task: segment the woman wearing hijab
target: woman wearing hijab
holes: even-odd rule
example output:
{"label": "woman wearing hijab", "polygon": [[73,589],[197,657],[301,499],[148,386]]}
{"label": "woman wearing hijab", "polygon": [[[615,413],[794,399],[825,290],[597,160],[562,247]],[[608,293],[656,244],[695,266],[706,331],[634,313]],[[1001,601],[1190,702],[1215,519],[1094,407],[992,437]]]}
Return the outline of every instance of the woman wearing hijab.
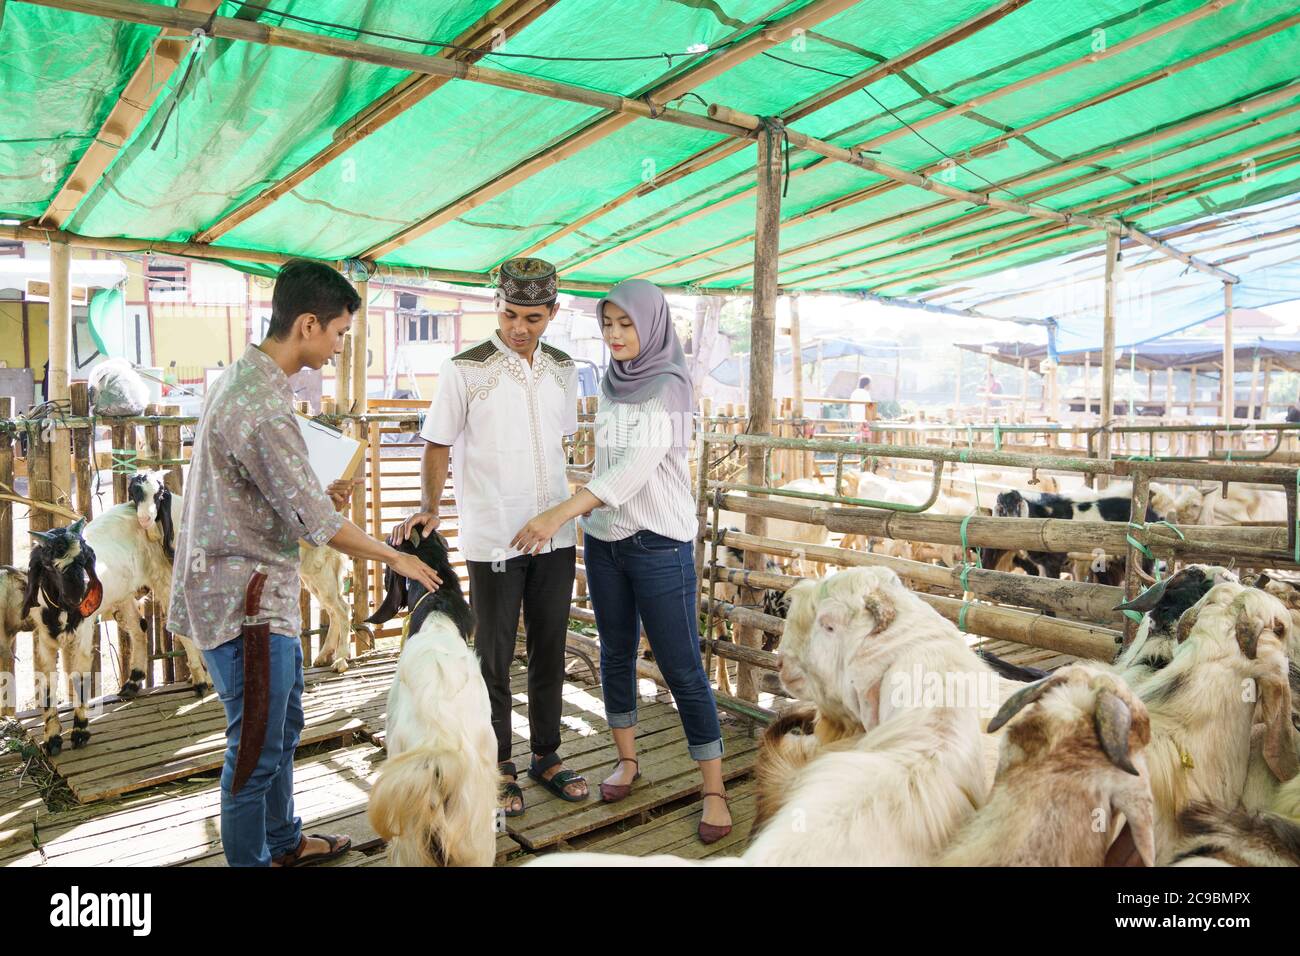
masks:
{"label": "woman wearing hijab", "polygon": [[641,625],[678,708],[692,758],[698,761],[704,782],[703,814],[698,830],[701,841],[711,844],[731,831],[722,774],[722,741],[715,700],[700,659],[693,544],[697,531],[696,508],[690,484],[688,445],[693,429],[693,386],[663,292],[647,280],[631,279],[618,284],[597,306],[597,316],[613,359],[601,383],[601,399],[595,423],[596,456],[592,481],[565,502],[533,518],[511,544],[526,554],[541,546],[567,521],[582,515],[587,580],[601,642],[601,669],[607,719],[620,755],[612,773],[600,786],[602,797],[608,803],[625,798],[640,775],[635,746],[636,710],[636,663]]}

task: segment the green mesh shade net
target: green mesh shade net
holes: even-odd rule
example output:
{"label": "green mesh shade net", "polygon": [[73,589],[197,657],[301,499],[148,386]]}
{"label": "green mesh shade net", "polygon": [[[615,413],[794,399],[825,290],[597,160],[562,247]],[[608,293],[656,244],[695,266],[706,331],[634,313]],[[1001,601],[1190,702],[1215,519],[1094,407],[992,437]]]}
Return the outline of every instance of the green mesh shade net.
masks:
{"label": "green mesh shade net", "polygon": [[[1192,0],[1034,0],[833,102],[816,104],[817,95],[990,11],[991,0],[878,0],[856,4],[792,33],[781,25],[815,5],[809,0],[652,0],[615,8],[605,0],[558,0],[478,65],[631,97],[652,93],[766,28],[780,41],[696,84],[671,106],[701,115],[712,102],[763,117],[805,107],[791,128],[956,187],[1053,209],[1119,218],[1152,232],[1300,192],[1300,87],[1294,69],[1299,19],[1290,0],[1240,0],[1219,8]],[[215,240],[214,246],[340,259],[359,257],[422,222],[432,222],[378,256],[378,265],[484,272],[521,251],[552,259],[567,280],[607,283],[639,275],[666,285],[732,290],[752,285],[756,144],[644,117],[621,122],[558,162],[543,162],[508,189],[497,181],[610,115],[589,105],[451,79]],[[371,106],[413,74],[364,62],[235,40],[197,38],[136,130],[65,226],[84,236],[189,241],[317,155]],[[1097,230],[978,207],[792,147],[782,209],[780,281],[785,289],[914,297],[1099,245]],[[159,28],[10,1],[0,23],[0,86],[6,109],[0,136],[0,218],[38,219],[61,189],[138,65],[148,60]],[[223,2],[217,14],[429,56],[504,6],[489,0],[266,0],[269,7]],[[678,176],[673,168],[703,154],[711,159]]]}

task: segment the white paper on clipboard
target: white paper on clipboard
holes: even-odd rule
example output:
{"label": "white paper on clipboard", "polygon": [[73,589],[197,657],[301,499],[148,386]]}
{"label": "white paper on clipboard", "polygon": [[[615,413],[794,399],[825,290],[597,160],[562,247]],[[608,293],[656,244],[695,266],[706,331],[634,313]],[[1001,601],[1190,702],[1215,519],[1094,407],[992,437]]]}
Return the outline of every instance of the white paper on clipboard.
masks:
{"label": "white paper on clipboard", "polygon": [[354,476],[364,457],[365,447],[363,443],[327,426],[299,414],[295,416],[307,447],[309,463],[324,490],[333,482],[340,479],[350,479]]}

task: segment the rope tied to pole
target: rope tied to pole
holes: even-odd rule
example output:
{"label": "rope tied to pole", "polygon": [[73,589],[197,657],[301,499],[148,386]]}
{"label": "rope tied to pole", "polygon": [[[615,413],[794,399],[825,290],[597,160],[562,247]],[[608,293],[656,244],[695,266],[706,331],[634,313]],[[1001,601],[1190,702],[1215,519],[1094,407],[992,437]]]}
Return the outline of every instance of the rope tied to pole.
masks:
{"label": "rope tied to pole", "polygon": [[769,156],[775,144],[774,137],[780,135],[782,142],[781,146],[783,158],[783,175],[782,198],[785,198],[788,194],[790,175],[790,147],[788,131],[784,122],[779,117],[769,116],[759,116],[763,129],[763,134],[766,138]]}

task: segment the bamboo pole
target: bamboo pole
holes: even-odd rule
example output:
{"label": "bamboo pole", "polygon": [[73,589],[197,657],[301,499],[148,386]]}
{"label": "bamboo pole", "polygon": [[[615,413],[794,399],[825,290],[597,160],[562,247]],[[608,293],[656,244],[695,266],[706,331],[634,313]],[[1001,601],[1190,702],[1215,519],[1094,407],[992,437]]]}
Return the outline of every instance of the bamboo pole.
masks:
{"label": "bamboo pole", "polygon": [[[194,237],[195,242],[210,243],[274,203],[355,145],[412,108],[448,82],[448,77],[415,75],[405,80],[362,109],[337,129],[329,144],[286,176],[264,189],[251,199],[223,216]],[[558,0],[501,0],[471,26],[456,37],[452,46],[439,51],[436,56],[471,63],[476,62],[553,7]]]}
{"label": "bamboo pole", "polygon": [[[206,18],[183,11],[124,0],[32,0],[46,6],[160,26],[203,30],[214,36],[285,47],[435,75],[448,76],[690,127],[746,138],[763,125],[762,119],[719,104],[710,104],[707,119],[682,109],[658,108],[646,101],[592,91],[584,88],[506,71],[499,71],[357,41],[347,40],[230,18]],[[846,149],[786,128],[784,134],[790,143],[836,161],[852,164],[889,178],[971,203],[1051,221],[1076,224],[1101,231],[1137,234],[1137,230],[1122,223],[1058,211],[959,189],[867,157],[860,148]],[[1160,35],[1208,14],[1194,11],[1143,35]],[[1191,257],[1185,260],[1195,268],[1222,276],[1227,274]],[[1099,56],[1110,56],[1135,42],[1135,37]],[[1176,252],[1148,236],[1146,240],[1168,255]],[[1216,4],[1226,4],[1235,0],[1216,0]]]}
{"label": "bamboo pole", "polygon": [[[13,642],[12,638],[0,641],[0,718],[13,715],[16,711],[17,695],[16,673]],[[0,565],[12,566],[14,562],[14,532],[13,503],[0,497]],[[14,458],[13,435],[6,429],[0,429],[0,483],[9,489],[14,487]],[[0,396],[0,422],[7,422],[14,417],[14,399],[10,396]]]}
{"label": "bamboo pole", "polygon": [[1233,284],[1225,282],[1223,290],[1224,300],[1224,323],[1222,367],[1220,382],[1220,398],[1222,405],[1222,418],[1225,423],[1230,424],[1235,421],[1235,379],[1233,337]]}
{"label": "bamboo pole", "polygon": [[1271,359],[1267,359],[1264,366],[1260,414],[1260,419],[1266,420],[1269,413],[1269,396],[1273,364]]}
{"label": "bamboo pole", "polygon": [[[1299,15],[1282,19],[1197,55],[1168,66],[1154,74],[1144,75],[1053,112],[1014,129],[1007,130],[962,152],[966,157],[979,158],[1005,148],[1011,139],[1024,136],[1047,124],[1251,44],[1295,25],[1300,19]],[[905,221],[919,214],[954,203],[946,200],[897,214],[792,247],[786,254],[794,257],[805,250],[838,242],[845,238],[895,222]],[[815,206],[788,220],[791,225],[836,212],[898,188],[898,182],[874,185]],[[642,275],[682,266],[746,244],[753,239],[751,234],[684,258]],[[913,245],[908,236],[895,236],[849,253],[838,253],[813,262],[788,266],[783,272],[802,269],[896,242]],[[958,224],[984,219],[993,214],[992,210],[981,210],[924,229],[927,236],[946,231]],[[1022,198],[1029,199],[1052,194],[1120,170],[1093,172],[1079,180],[1056,184]],[[753,190],[747,190],[689,213],[687,217],[700,218],[725,205],[745,199]],[[748,263],[699,278],[699,282],[712,281],[747,271]],[[629,242],[639,242],[682,222],[682,217],[635,237]],[[822,163],[815,162],[791,171],[792,178],[816,169]],[[916,171],[929,174],[944,168],[941,160]],[[1141,158],[1119,168],[1150,162],[1159,157],[1144,154]],[[1172,153],[1187,150],[1188,144],[1180,144]],[[1055,173],[1061,171],[1058,165],[1047,168]],[[1007,188],[1015,183],[1011,181],[997,185]],[[846,131],[840,131],[832,136],[838,140]],[[1030,177],[1037,178],[1044,174],[1036,170]],[[921,101],[914,101],[909,107],[920,105]],[[1259,155],[1256,147],[1252,155]]]}
{"label": "bamboo pole", "polygon": [[[129,253],[149,253],[223,261],[235,260],[280,266],[294,259],[309,258],[342,272],[348,266],[344,260],[323,260],[280,252],[188,242],[178,242],[139,238],[105,237],[90,237],[60,230],[50,230],[25,226],[0,224],[0,238],[43,244],[62,241],[72,247]],[[494,286],[490,273],[420,267],[391,266],[384,263],[383,270],[385,280],[412,279],[444,282],[481,287]],[[615,283],[571,280],[562,275],[557,279],[560,291],[606,293]],[[694,285],[660,285],[661,290],[669,294],[696,295],[701,291]],[[724,291],[732,295],[746,293],[748,289],[731,287]]]}
{"label": "bamboo pole", "polygon": [[1167,423],[1172,423],[1174,416],[1174,408],[1176,399],[1175,388],[1175,373],[1173,367],[1166,368],[1166,405],[1164,418]]}
{"label": "bamboo pole", "polygon": [[954,396],[953,421],[960,422],[961,418],[961,407],[962,374],[964,354],[964,350],[958,348],[957,353],[957,364],[955,381]]}
{"label": "bamboo pole", "polygon": [[[1015,642],[1088,659],[1110,662],[1119,648],[1118,632],[1052,617],[990,605],[965,602],[960,599],[918,592],[916,596],[954,624],[964,625],[966,633]],[[718,616],[776,635],[783,634],[785,622],[778,617],[719,601],[717,608]],[[770,664],[751,657],[755,652],[748,649],[739,649],[736,659],[754,666],[775,666],[775,656]],[[718,654],[725,653],[718,647]]]}
{"label": "bamboo pole", "polygon": [[[94,434],[90,426],[72,428],[72,436],[75,479],[76,511],[88,519],[93,518],[93,486],[95,473],[94,452]],[[83,419],[89,415],[88,382],[78,381],[70,384],[70,399],[72,414]]]}
{"label": "bamboo pole", "polygon": [[344,413],[350,412],[352,408],[352,387],[354,375],[354,362],[353,355],[355,335],[354,331],[350,329],[344,337],[342,349],[334,364],[335,405],[338,410]]}
{"label": "bamboo pole", "polygon": [[[758,166],[756,172],[759,188],[756,216],[756,243],[750,335],[750,376],[748,396],[749,416],[747,431],[751,434],[765,434],[769,431],[774,369],[773,363],[779,244],[782,157],[780,136],[776,128],[770,128],[758,137]],[[746,452],[746,474],[749,484],[765,483],[765,449],[755,446]],[[738,672],[736,694],[744,700],[756,700],[756,690],[750,668],[742,663]],[[759,536],[766,534],[766,519],[760,515],[747,515],[744,531]],[[758,644],[757,637],[749,627],[739,627],[735,638],[740,645]],[[746,567],[752,570],[762,569],[759,555],[746,555]],[[756,603],[758,596],[754,591],[742,591],[742,603]]]}
{"label": "bamboo pole", "polygon": [[[369,280],[365,280],[355,283],[361,303],[353,319],[351,333],[353,340],[352,357],[351,410],[353,414],[364,415],[368,410],[368,397],[367,372],[369,357]],[[378,496],[378,481],[376,477],[374,494]]]}
{"label": "bamboo pole", "polygon": [[[779,120],[788,124],[800,120],[881,79],[898,73],[909,66],[976,33],[1024,5],[1027,0],[1004,0],[945,32],[928,39],[904,53],[879,63],[808,98],[779,114]],[[707,148],[649,183],[635,187],[568,225],[525,248],[515,255],[531,255],[648,193],[673,184],[685,176],[728,158],[746,147],[744,142],[723,142]],[[641,242],[666,229],[670,224],[663,224],[628,241]],[[742,196],[726,198],[707,207],[713,211],[738,201]],[[571,261],[568,265],[587,264],[607,252],[602,250],[592,255]],[[680,225],[685,217],[675,214],[671,224]],[[806,167],[790,171],[792,177],[806,171]],[[753,195],[755,188],[742,190],[744,197]],[[753,264],[747,262],[741,271],[749,272]],[[752,233],[743,242],[753,240]]]}
{"label": "bamboo pole", "polygon": [[1116,293],[1115,270],[1119,254],[1119,236],[1108,234],[1106,242],[1106,266],[1103,297],[1103,335],[1101,399],[1101,426],[1098,458],[1107,459],[1112,458],[1111,443],[1111,428],[1114,404]]}
{"label": "bamboo pole", "polygon": [[[185,31],[164,30],[138,64],[96,133],[87,138],[89,145],[40,218],[41,224],[54,228],[62,228],[80,203],[99,183],[106,170],[119,154],[119,150],[130,140],[159,96],[168,89],[174,72],[187,53],[189,37]],[[220,0],[179,0],[178,7],[208,16],[219,4]]]}
{"label": "bamboo pole", "polygon": [[[50,249],[49,356],[47,391],[49,400],[58,404],[65,415],[70,409],[70,373],[72,325],[71,248],[64,243],[52,243]],[[71,432],[66,428],[58,427],[49,432],[51,443],[49,495],[44,500],[70,508],[72,501]]]}
{"label": "bamboo pole", "polygon": [[[1125,617],[1113,608],[1124,599],[1123,589],[1111,586],[972,568],[963,576],[960,568],[950,568],[882,554],[826,545],[803,545],[797,542],[749,535],[725,529],[721,533],[722,541],[727,547],[783,557],[793,557],[806,554],[808,559],[841,567],[882,567],[890,569],[915,586],[940,587],[960,594],[967,590],[979,598],[1006,605],[1054,611],[1072,619],[1094,621],[1115,626],[1121,625]],[[717,567],[717,580],[760,588],[774,588],[770,573]]]}
{"label": "bamboo pole", "polygon": [[[0,565],[14,565],[14,534],[13,503],[0,497]],[[0,484],[12,489],[14,485],[14,452],[13,433],[6,429],[0,428]],[[14,418],[14,399],[10,396],[0,396],[0,422],[6,422]],[[12,667],[7,671],[0,667],[0,672],[11,673]]]}
{"label": "bamboo pole", "polygon": [[[948,244],[948,240],[920,245],[919,240],[928,239],[991,217],[996,212],[985,209],[957,215],[946,221],[886,237],[851,250],[788,266],[782,273],[798,272],[856,257],[852,264],[796,280],[802,282],[822,280],[840,273],[876,266],[891,259]],[[1218,130],[1191,143],[1184,142],[1154,155],[1143,152],[1138,158],[1099,170],[1093,168],[1105,158],[1130,154],[1131,144],[1102,148],[1084,156],[1090,169],[1087,173],[1021,194],[1023,200],[1036,201],[1133,168],[1145,167],[1153,161],[1182,153],[1192,147],[1207,144],[1260,123],[1257,119],[1226,130]],[[792,257],[809,250],[840,243],[845,239],[895,223],[905,223],[919,215],[947,206],[958,206],[954,200],[944,200],[913,208],[792,247],[787,254]],[[812,208],[787,222],[792,224],[838,211],[885,191],[881,188],[871,195],[866,190]],[[1253,147],[1153,182],[1185,176],[1192,172],[1200,172],[1213,165],[1222,170],[1239,171],[1239,166],[1230,165],[1246,158],[1259,159],[1261,146]],[[1127,197],[1151,192],[1149,182],[1141,184],[1095,201],[1103,204],[1089,211],[1108,208]],[[1017,188],[1050,172],[1060,171],[1054,164],[998,183],[999,188]],[[868,260],[859,259],[864,253],[899,244],[907,246],[907,252]],[[744,270],[743,265],[696,278],[695,282],[706,283],[727,278]],[[984,234],[1020,227],[1028,221],[1024,219],[983,230]],[[744,243],[749,237],[740,241],[712,248],[702,255],[709,256]],[[1297,136],[1289,135],[1264,146],[1295,143]],[[1025,294],[1020,293],[987,300],[984,305]],[[1005,144],[1006,135],[989,140],[989,144]],[[924,173],[934,172],[936,165],[917,170]],[[685,259],[671,264],[674,268],[691,260]],[[1286,108],[1279,115],[1294,112],[1293,108]],[[1199,195],[1208,190],[1201,190],[1189,195]],[[978,146],[970,152],[979,155]],[[899,184],[888,184],[891,190]]]}
{"label": "bamboo pole", "polygon": [[1028,399],[1030,384],[1030,376],[1029,359],[1025,357],[1022,361],[1022,384],[1021,407],[1021,418],[1022,422],[1028,420]]}
{"label": "bamboo pole", "polygon": [[1257,348],[1252,361],[1252,366],[1251,379],[1247,411],[1247,422],[1253,422],[1256,417],[1256,403],[1258,382],[1261,366],[1261,361]]}
{"label": "bamboo pole", "polygon": [[[367,250],[362,257],[366,259],[378,259],[478,207],[540,173],[558,164],[633,123],[637,118],[634,114],[618,111],[599,118],[518,164],[502,175],[492,177],[466,194]],[[804,31],[856,4],[858,0],[815,0],[796,11],[741,39],[738,35],[756,24],[747,24],[722,41],[732,44],[710,58],[695,60],[680,73],[635,94],[657,108],[710,81],[735,66],[761,54],[797,31]]]}
{"label": "bamboo pole", "polygon": [[1054,79],[1078,68],[1118,56],[1219,13],[1223,9],[1234,4],[1238,0],[1214,0],[1182,15],[1161,23],[1128,39],[1081,57],[1068,59],[1058,66],[1044,72],[1034,74],[1016,82],[997,87],[985,93],[945,108],[928,116],[912,120],[905,125],[860,144],[860,149],[875,149],[892,142],[908,134],[909,130],[917,132],[933,125],[983,107],[991,102]]}
{"label": "bamboo pole", "polygon": [[[1290,561],[1287,528],[1180,526],[1177,532],[1159,525],[1134,530],[1119,522],[1078,522],[1062,519],[969,517],[891,512],[864,508],[820,507],[724,493],[722,507],[737,514],[754,515],[825,526],[831,532],[960,546],[962,542],[962,523],[966,522],[966,543],[973,547],[1007,550],[1023,549],[1063,554],[1100,551],[1119,556],[1128,549],[1130,533],[1160,557],[1194,557],[1235,555]],[[809,545],[808,555],[816,554]]]}
{"label": "bamboo pole", "polygon": [[[352,608],[352,632],[354,647],[357,654],[367,649],[369,644],[364,627],[364,619],[369,616],[368,563],[365,559],[357,557],[352,560],[351,590]],[[367,493],[378,494],[378,476],[372,476],[369,482],[364,482],[354,492],[351,505],[352,511],[351,516],[353,523],[364,530],[366,526],[366,509]],[[377,423],[363,421],[356,422],[356,431],[354,437],[369,447],[369,430],[379,428]],[[362,478],[366,477],[366,466],[362,465]]]}
{"label": "bamboo pole", "polygon": [[[53,497],[51,490],[51,459],[52,443],[44,440],[39,432],[30,432],[27,444],[27,464],[29,495],[34,502],[51,502]],[[29,508],[28,523],[29,531],[46,531],[56,525],[49,511],[38,508]]]}

